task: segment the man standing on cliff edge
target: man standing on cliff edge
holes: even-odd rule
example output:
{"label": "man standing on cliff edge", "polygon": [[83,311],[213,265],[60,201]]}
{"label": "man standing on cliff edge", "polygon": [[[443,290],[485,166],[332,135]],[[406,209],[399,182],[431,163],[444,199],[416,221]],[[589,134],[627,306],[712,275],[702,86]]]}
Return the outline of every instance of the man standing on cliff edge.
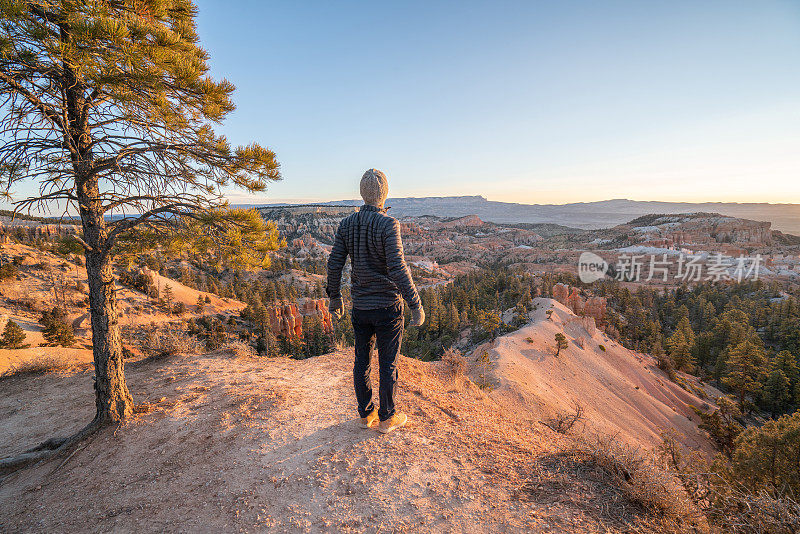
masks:
{"label": "man standing on cliff edge", "polygon": [[[384,203],[388,195],[388,181],[383,172],[370,168],[362,177],[360,185],[361,195],[365,203],[360,210],[344,219],[339,225],[327,268],[327,293],[330,299],[330,311],[338,317],[343,314],[344,308],[340,291],[341,275],[347,256],[351,256],[351,293],[353,302],[352,321],[355,337],[354,383],[362,428],[369,428],[379,419],[378,431],[387,433],[406,424],[407,415],[396,411],[394,403],[398,376],[396,367],[404,328],[403,299],[408,303],[412,313],[412,326],[421,326],[426,317],[409,270],[405,263],[399,222],[386,214]],[[371,350],[376,341],[379,361],[379,407],[376,414],[371,381]]]}

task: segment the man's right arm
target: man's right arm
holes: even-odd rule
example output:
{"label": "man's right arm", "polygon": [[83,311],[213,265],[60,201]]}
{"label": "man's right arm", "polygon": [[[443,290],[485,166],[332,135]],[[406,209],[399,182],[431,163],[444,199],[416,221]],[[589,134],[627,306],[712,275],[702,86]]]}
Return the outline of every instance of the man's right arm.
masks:
{"label": "man's right arm", "polygon": [[341,223],[335,235],[334,244],[328,260],[327,269],[327,286],[326,291],[331,301],[341,298],[340,288],[342,271],[344,267],[348,253],[342,233],[342,229],[343,223]]}

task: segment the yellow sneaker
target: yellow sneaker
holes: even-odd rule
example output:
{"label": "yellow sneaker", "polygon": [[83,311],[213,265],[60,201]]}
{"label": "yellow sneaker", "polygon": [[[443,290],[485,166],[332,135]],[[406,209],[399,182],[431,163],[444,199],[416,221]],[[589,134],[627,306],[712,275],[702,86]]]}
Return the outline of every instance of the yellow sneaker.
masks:
{"label": "yellow sneaker", "polygon": [[378,430],[382,433],[386,434],[397,428],[403,427],[407,421],[407,415],[401,412],[397,412],[390,418],[384,421],[380,421]]}
{"label": "yellow sneaker", "polygon": [[371,427],[378,419],[377,409],[375,409],[366,416],[368,417],[361,417],[361,428],[367,429]]}

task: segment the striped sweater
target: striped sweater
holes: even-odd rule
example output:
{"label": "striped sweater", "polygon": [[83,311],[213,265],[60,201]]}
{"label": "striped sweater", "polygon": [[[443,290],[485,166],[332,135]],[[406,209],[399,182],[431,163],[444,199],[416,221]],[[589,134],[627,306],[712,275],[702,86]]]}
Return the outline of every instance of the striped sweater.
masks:
{"label": "striped sweater", "polygon": [[363,205],[359,211],[342,220],[336,233],[333,247],[327,264],[327,294],[332,299],[340,298],[341,275],[348,255],[350,256],[352,269],[351,279],[352,285],[351,292],[354,308],[365,310],[376,309],[392,306],[405,300],[413,310],[420,306],[420,299],[408,268],[405,262],[399,224],[397,220],[385,214],[385,210],[369,205]]}

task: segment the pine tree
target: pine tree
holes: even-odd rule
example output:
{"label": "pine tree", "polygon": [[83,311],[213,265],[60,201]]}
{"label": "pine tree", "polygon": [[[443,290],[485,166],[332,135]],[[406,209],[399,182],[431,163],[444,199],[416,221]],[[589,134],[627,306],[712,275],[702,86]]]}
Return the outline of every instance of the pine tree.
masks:
{"label": "pine tree", "polygon": [[[676,328],[676,331],[680,331],[686,341],[690,346],[694,344],[695,340],[695,335],[691,326],[688,316],[684,315],[679,321]],[[682,306],[681,309],[686,310],[686,306]]]}
{"label": "pine tree", "polygon": [[264,294],[263,301],[267,303],[274,301],[276,298],[276,289],[275,284],[271,281],[267,281],[264,285]]}
{"label": "pine tree", "polygon": [[198,314],[202,314],[204,312],[205,306],[205,301],[203,298],[203,294],[199,292],[195,307],[196,311]]}
{"label": "pine tree", "polygon": [[322,281],[318,279],[316,282],[315,287],[314,294],[315,298],[322,298],[325,296],[325,292],[323,286]]}
{"label": "pine tree", "polygon": [[257,325],[262,336],[266,335],[270,331],[268,327],[268,316],[266,307],[260,302],[257,302],[255,306],[252,311],[253,314],[252,319]]}
{"label": "pine tree", "polygon": [[208,292],[219,295],[219,289],[217,284],[213,279],[206,281],[206,287]]}
{"label": "pine tree", "polygon": [[651,349],[651,354],[656,360],[658,367],[668,373],[672,379],[674,373],[674,363],[671,357],[667,355],[664,349],[660,338],[657,338]]}
{"label": "pine tree", "polygon": [[256,348],[259,353],[267,357],[275,357],[280,355],[280,349],[277,338],[275,336],[271,331],[267,330],[257,340]]}
{"label": "pine tree", "polygon": [[754,493],[761,489],[793,495],[800,495],[800,469],[798,469],[798,460],[800,456],[800,410],[791,415],[784,415],[776,420],[770,419],[762,426],[749,427],[737,437],[732,455],[731,468],[731,477],[737,483],[749,488]]}
{"label": "pine tree", "polygon": [[482,310],[478,312],[477,321],[479,328],[489,335],[492,341],[494,341],[498,334],[498,330],[502,321],[499,312],[492,310]]}
{"label": "pine tree", "polygon": [[481,389],[489,389],[492,387],[488,381],[488,371],[491,364],[491,360],[488,351],[483,350],[477,359],[478,364],[480,365],[481,371],[480,370],[481,383],[478,384]]}
{"label": "pine tree", "polygon": [[702,421],[699,427],[707,431],[712,439],[725,456],[731,456],[733,449],[735,440],[744,428],[736,421],[742,415],[735,399],[730,396],[721,396],[717,400],[718,409],[710,414],[701,413],[701,417]]}
{"label": "pine tree", "polygon": [[786,349],[777,353],[772,363],[772,368],[780,370],[785,374],[788,380],[792,383],[796,383],[800,378],[800,368],[794,355]]}
{"label": "pine tree", "polygon": [[737,345],[731,350],[726,364],[727,374],[723,379],[723,383],[734,390],[737,394],[740,405],[743,406],[747,395],[753,395],[759,392],[763,384],[766,367],[766,358],[763,348],[753,340],[747,340]]}
{"label": "pine tree", "polygon": [[773,417],[784,410],[792,400],[792,395],[791,382],[782,370],[778,369],[773,369],[767,377],[763,389],[763,400]]}
{"label": "pine tree", "polygon": [[532,302],[531,292],[529,288],[525,288],[525,289],[520,299],[520,304],[525,308],[526,312],[530,309]]}
{"label": "pine tree", "polygon": [[[261,216],[244,210],[228,210],[222,203],[222,188],[230,183],[250,191],[263,190],[269,181],[280,178],[275,154],[257,145],[234,148],[212,128],[235,108],[230,97],[235,87],[227,81],[216,82],[208,76],[208,54],[200,47],[195,25],[197,9],[189,0],[129,0],[88,2],[29,0],[10,0],[0,5],[0,110],[6,134],[0,152],[7,195],[23,181],[38,182],[27,190],[41,192],[15,202],[17,212],[48,205],[79,214],[83,235],[76,238],[84,247],[88,280],[95,370],[96,416],[87,431],[108,423],[122,421],[133,412],[133,401],[125,381],[121,339],[114,288],[113,258],[116,251],[164,241],[179,235],[214,241],[231,250],[254,250],[257,256],[265,257],[267,249],[277,246],[277,234],[269,234]],[[111,219],[109,213],[133,214]]]}
{"label": "pine tree", "polygon": [[166,305],[168,310],[171,309],[171,305],[174,299],[174,294],[172,289],[170,285],[166,284],[164,288],[163,295],[163,299]]}
{"label": "pine tree", "polygon": [[66,316],[62,309],[56,307],[49,311],[45,311],[42,315],[39,321],[44,328],[42,334],[48,346],[54,346],[58,345],[66,347],[72,346],[75,341],[73,327],[66,322]]}
{"label": "pine tree", "polygon": [[694,368],[694,360],[692,352],[692,345],[686,336],[684,329],[679,328],[668,338],[667,343],[669,354],[675,368],[683,371],[691,372]]}
{"label": "pine tree", "polygon": [[26,335],[16,322],[9,320],[6,324],[2,334],[2,340],[0,341],[0,345],[2,348],[15,349],[23,348]]}
{"label": "pine tree", "polygon": [[555,339],[557,351],[555,356],[558,357],[561,350],[564,350],[568,348],[568,342],[566,338],[563,333],[559,332],[554,335]]}
{"label": "pine tree", "polygon": [[285,285],[279,282],[278,281],[275,285],[276,291],[276,299],[280,301],[286,300],[287,296],[287,291]]}
{"label": "pine tree", "polygon": [[447,308],[447,312],[446,325],[448,330],[454,334],[459,331],[460,319],[459,313],[454,303],[451,302]]}

